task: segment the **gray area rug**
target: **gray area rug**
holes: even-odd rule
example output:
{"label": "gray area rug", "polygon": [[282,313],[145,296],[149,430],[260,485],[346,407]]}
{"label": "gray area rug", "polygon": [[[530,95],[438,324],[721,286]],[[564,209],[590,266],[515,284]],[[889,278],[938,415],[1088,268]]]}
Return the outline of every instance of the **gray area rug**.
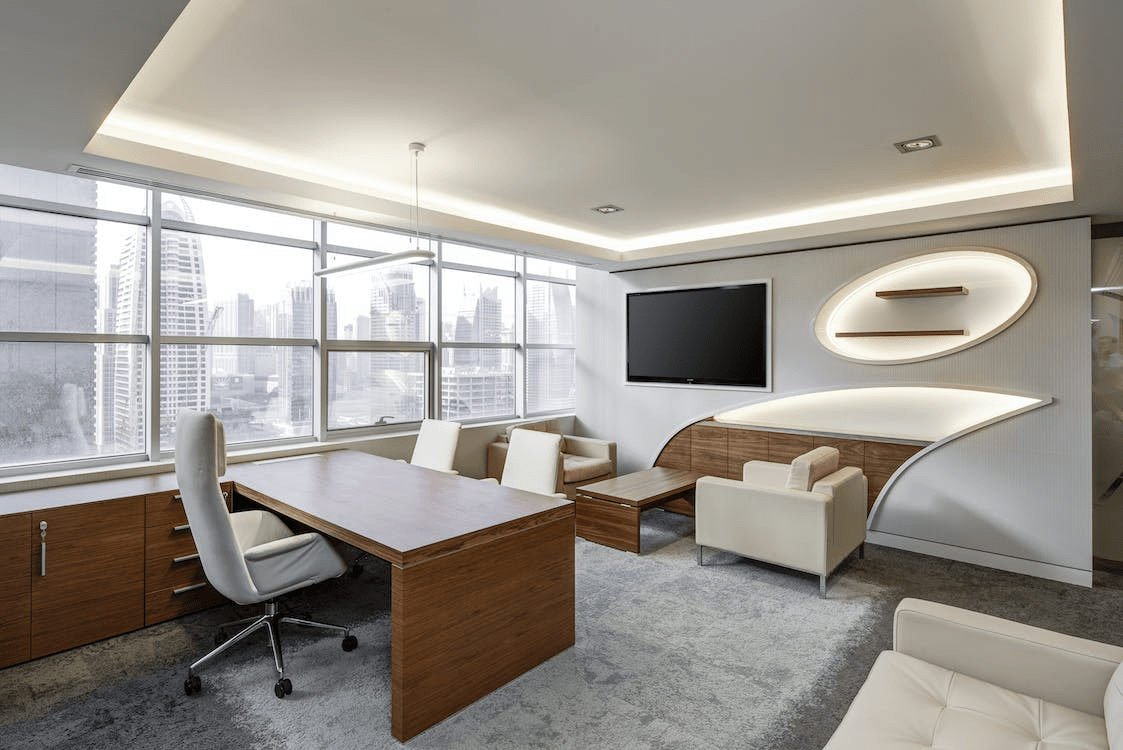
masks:
{"label": "gray area rug", "polygon": [[[818,596],[818,578],[708,550],[704,567],[697,566],[692,519],[657,511],[644,515],[642,556],[576,540],[576,645],[406,743],[410,748],[734,748],[808,750],[825,745],[879,652],[891,646],[891,613],[901,597],[914,596],[962,606],[1065,632],[1123,645],[1123,587],[1111,576],[1089,589],[873,546],[863,561],[852,556],[829,581],[826,599]],[[296,689],[284,701],[273,697],[271,657],[263,632],[202,672],[203,694],[189,699],[181,689],[187,665],[210,647],[216,625],[254,610],[220,608],[0,671],[0,748],[400,748],[390,734],[389,569],[376,562],[358,579],[344,577],[288,599],[293,612],[350,625],[360,641],[357,651],[344,653],[337,638],[294,628],[285,631],[286,667]]]}

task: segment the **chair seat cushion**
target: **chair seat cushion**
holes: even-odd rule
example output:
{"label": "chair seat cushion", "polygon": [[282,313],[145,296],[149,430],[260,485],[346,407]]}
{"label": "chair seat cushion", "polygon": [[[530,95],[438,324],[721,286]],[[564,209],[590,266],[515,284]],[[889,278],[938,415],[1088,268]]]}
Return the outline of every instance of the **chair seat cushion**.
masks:
{"label": "chair seat cushion", "polygon": [[888,748],[899,750],[918,748],[985,748],[992,750],[1043,748],[1050,750],[1103,750],[1108,748],[1104,718],[1025,695],[955,672],[895,651],[887,651],[880,654],[867,679],[825,750]]}
{"label": "chair seat cushion", "polygon": [[612,461],[607,458],[595,458],[570,454],[563,454],[563,482],[567,484],[574,482],[583,481],[602,476],[612,472]]}

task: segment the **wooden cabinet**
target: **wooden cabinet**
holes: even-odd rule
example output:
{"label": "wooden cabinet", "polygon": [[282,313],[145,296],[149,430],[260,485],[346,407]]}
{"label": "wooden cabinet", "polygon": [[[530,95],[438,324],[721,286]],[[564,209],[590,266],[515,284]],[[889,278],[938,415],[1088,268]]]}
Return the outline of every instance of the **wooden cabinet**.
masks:
{"label": "wooden cabinet", "polygon": [[[182,503],[177,492],[173,490],[146,496],[145,563],[145,624],[150,625],[168,620],[184,614],[223,603],[226,599],[208,584],[201,565]],[[229,508],[233,487],[227,483],[223,488]]]}
{"label": "wooden cabinet", "polygon": [[[136,629],[144,625],[144,497],[137,496],[31,512],[31,530],[26,542],[32,551],[30,568],[31,584],[31,659]],[[45,548],[40,526],[46,522]]]}
{"label": "wooden cabinet", "polygon": [[683,429],[668,441],[655,462],[656,466],[691,470],[707,475],[738,479],[742,477],[744,463],[754,459],[788,464],[796,457],[816,447],[826,445],[838,448],[840,452],[840,466],[855,466],[862,469],[868,480],[867,513],[894,472],[925,446],[890,442],[759,430],[704,420]]}
{"label": "wooden cabinet", "polygon": [[31,592],[28,572],[31,566],[32,548],[28,542],[31,526],[31,513],[19,513],[0,517],[0,667],[6,666],[28,660],[30,655],[31,611]]}

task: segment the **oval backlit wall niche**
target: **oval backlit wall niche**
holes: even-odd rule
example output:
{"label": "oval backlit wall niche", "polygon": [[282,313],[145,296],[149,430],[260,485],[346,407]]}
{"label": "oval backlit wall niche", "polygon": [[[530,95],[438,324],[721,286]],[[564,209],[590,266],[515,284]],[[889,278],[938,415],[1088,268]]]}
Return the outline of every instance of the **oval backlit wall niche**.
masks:
{"label": "oval backlit wall niche", "polygon": [[836,355],[854,361],[877,364],[899,364],[935,358],[963,350],[998,334],[1019,318],[1032,303],[1038,285],[1034,269],[1022,259],[1000,250],[980,247],[956,247],[899,261],[872,271],[840,288],[821,308],[815,320],[815,334],[822,345]]}

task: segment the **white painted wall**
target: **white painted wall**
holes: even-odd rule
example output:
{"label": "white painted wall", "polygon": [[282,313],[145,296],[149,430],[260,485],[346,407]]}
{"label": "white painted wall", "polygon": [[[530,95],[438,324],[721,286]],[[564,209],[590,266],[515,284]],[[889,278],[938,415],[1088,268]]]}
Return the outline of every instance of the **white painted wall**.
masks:
{"label": "white painted wall", "polygon": [[[871,541],[1087,585],[1091,583],[1091,377],[1089,340],[1090,224],[1087,218],[616,274],[578,269],[578,432],[617,441],[621,473],[650,466],[667,439],[684,426],[719,411],[778,396],[834,387],[913,384],[959,385],[1052,396],[1051,405],[980,430],[921,457],[897,478],[871,528]],[[859,364],[836,357],[819,345],[812,330],[815,313],[836,289],[860,275],[903,258],[963,244],[1000,248],[1026,259],[1038,274],[1038,295],[1030,309],[1004,333],[970,349],[930,361],[899,365]],[[772,278],[773,393],[708,388],[629,385],[624,382],[624,293],[677,285],[723,283],[762,278]]]}

